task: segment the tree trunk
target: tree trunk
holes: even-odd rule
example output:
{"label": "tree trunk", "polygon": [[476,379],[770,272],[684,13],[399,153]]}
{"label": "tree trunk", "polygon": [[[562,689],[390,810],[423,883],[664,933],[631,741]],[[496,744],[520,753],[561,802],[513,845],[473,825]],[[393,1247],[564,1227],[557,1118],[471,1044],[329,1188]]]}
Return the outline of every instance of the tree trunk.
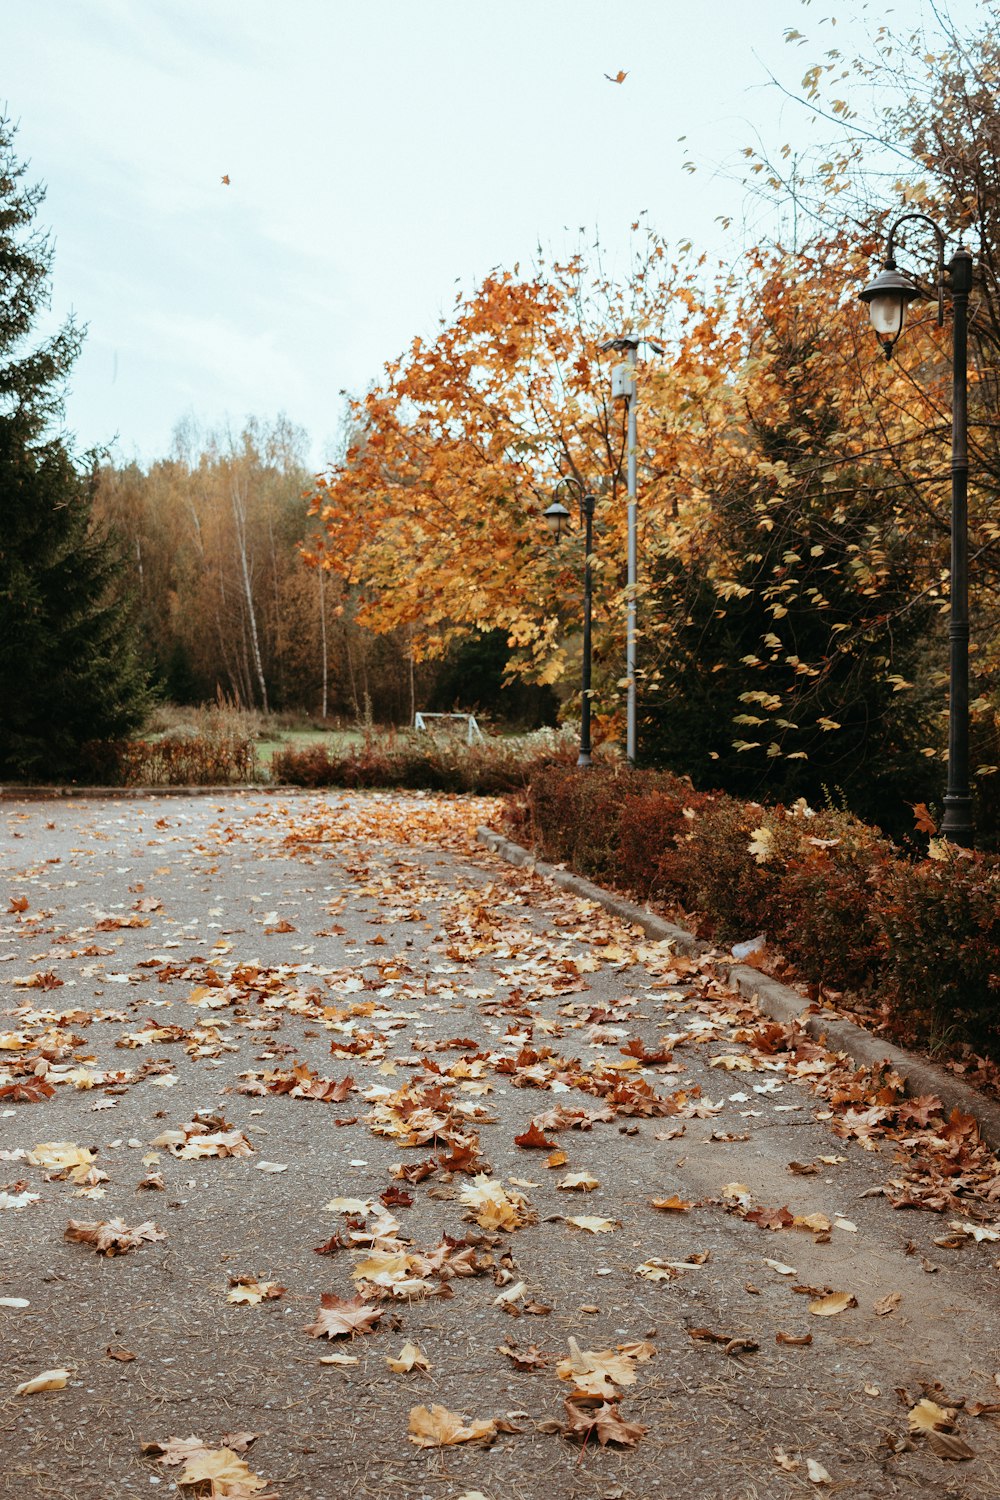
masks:
{"label": "tree trunk", "polygon": [[260,695],[261,706],[265,715],[269,712],[267,691],[262,662],[256,616],[254,608],[251,577],[246,534],[246,505],[235,476],[231,482],[231,497],[234,520],[238,559],[246,611],[246,621],[249,632],[254,670]]}
{"label": "tree trunk", "polygon": [[323,720],[327,720],[328,712],[328,661],[325,595],[325,573],[321,564],[317,570],[319,583],[321,653],[322,701],[321,715]]}

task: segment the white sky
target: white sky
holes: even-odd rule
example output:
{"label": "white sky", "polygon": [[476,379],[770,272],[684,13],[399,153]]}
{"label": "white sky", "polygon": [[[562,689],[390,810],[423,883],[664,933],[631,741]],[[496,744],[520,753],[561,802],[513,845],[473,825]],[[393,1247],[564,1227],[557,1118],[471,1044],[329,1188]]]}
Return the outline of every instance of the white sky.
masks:
{"label": "white sky", "polygon": [[[470,289],[492,266],[529,262],[536,244],[565,251],[586,225],[622,260],[639,211],[666,237],[724,251],[716,214],[742,215],[739,156],[758,131],[772,145],[806,132],[809,117],[767,84],[769,67],[791,87],[826,48],[849,40],[823,20],[834,0],[598,0],[0,0],[7,110],[20,125],[16,148],[49,190],[39,218],[56,236],[53,319],[72,309],[90,328],[67,403],[67,424],[82,446],[116,441],[116,455],[148,460],[166,453],[176,420],[190,411],[203,424],[284,413],[307,429],[316,466],[334,445],[345,388],[361,392],[417,333],[432,336],[460,284]],[[920,0],[899,0],[893,19],[916,22],[927,8]],[[788,47],[782,32],[793,27],[809,36],[809,46]],[[975,0],[951,0],[956,19],[971,17]],[[690,155],[700,164],[693,177],[681,165]],[[603,78],[627,69],[621,87]]]}

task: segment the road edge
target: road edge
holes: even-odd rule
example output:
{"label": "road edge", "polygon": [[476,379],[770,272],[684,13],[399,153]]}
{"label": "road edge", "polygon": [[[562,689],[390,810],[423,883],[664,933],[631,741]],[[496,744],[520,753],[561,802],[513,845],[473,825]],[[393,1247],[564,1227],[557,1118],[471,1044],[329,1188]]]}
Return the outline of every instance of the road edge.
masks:
{"label": "road edge", "polygon": [[[726,963],[723,957],[719,966],[728,976],[728,981],[743,997],[756,1002],[766,1015],[784,1024],[796,1019],[810,1036],[833,1051],[845,1053],[858,1066],[877,1066],[886,1061],[902,1078],[910,1095],[936,1094],[948,1110],[957,1109],[976,1118],[982,1140],[994,1150],[1000,1150],[1000,1106],[937,1065],[881,1039],[844,1017],[826,1017],[808,1011],[809,1002],[800,993],[751,967]],[[572,872],[537,859],[534,853],[483,824],[475,830],[478,842],[513,865],[526,868],[583,899],[594,902],[613,915],[640,928],[651,940],[672,942],[676,951],[691,957],[710,951],[710,947],[685,929]]]}

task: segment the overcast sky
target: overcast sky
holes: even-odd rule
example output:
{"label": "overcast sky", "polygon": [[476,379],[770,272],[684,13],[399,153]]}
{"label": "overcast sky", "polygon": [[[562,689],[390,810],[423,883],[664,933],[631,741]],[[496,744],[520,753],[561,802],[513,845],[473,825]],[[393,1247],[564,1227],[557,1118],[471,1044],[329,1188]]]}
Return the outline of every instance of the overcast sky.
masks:
{"label": "overcast sky", "polygon": [[[566,250],[580,226],[598,228],[613,257],[625,258],[630,226],[643,209],[662,235],[726,253],[716,215],[743,216],[740,151],[759,134],[772,144],[798,136],[808,120],[767,81],[770,69],[791,86],[824,49],[847,39],[823,20],[832,0],[716,0],[713,4],[652,0],[1,0],[6,110],[20,125],[16,148],[49,190],[40,216],[57,240],[52,318],[73,310],[90,328],[67,403],[67,420],[82,446],[115,441],[119,458],[165,455],[174,425],[187,412],[206,425],[283,412],[307,429],[316,466],[334,446],[344,388],[361,392],[417,333],[432,334],[460,284],[470,289],[492,266],[530,261],[535,244]],[[899,0],[894,17],[919,20],[923,0]],[[792,27],[809,36],[808,46],[788,47],[782,35]],[[970,17],[975,0],[952,0],[955,17]],[[621,86],[605,80],[621,69],[629,74]]]}

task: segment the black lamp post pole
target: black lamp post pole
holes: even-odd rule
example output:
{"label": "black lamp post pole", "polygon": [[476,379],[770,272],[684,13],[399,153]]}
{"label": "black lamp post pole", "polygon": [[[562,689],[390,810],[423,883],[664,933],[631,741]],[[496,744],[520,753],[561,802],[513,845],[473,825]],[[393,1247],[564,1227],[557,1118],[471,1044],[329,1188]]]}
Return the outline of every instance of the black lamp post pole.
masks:
{"label": "black lamp post pole", "polygon": [[577,763],[578,767],[589,767],[591,763],[591,679],[592,657],[591,632],[592,610],[592,569],[593,519],[596,499],[592,493],[585,493],[580,500],[585,526],[584,597],[582,684],[580,747]]}
{"label": "black lamp post pole", "polygon": [[[949,668],[949,730],[947,782],[941,833],[953,843],[971,848],[975,842],[969,767],[969,646],[970,630],[968,596],[968,310],[973,277],[972,253],[959,245],[947,267],[953,314],[953,339]],[[935,221],[922,213],[908,212],[897,218],[890,229],[883,272],[858,295],[866,303],[888,359],[903,329],[906,307],[912,300],[929,295],[918,283],[899,272],[895,260],[895,239],[898,228],[907,221],[919,221],[933,229],[938,247],[937,281],[938,325],[942,326],[945,283],[945,235]]]}
{"label": "black lamp post pole", "polygon": [[949,265],[953,311],[952,484],[950,596],[950,684],[948,774],[941,833],[953,842],[970,848],[975,840],[969,777],[969,647],[968,564],[968,430],[967,339],[969,298],[972,284],[972,256],[966,249],[958,248]]}

